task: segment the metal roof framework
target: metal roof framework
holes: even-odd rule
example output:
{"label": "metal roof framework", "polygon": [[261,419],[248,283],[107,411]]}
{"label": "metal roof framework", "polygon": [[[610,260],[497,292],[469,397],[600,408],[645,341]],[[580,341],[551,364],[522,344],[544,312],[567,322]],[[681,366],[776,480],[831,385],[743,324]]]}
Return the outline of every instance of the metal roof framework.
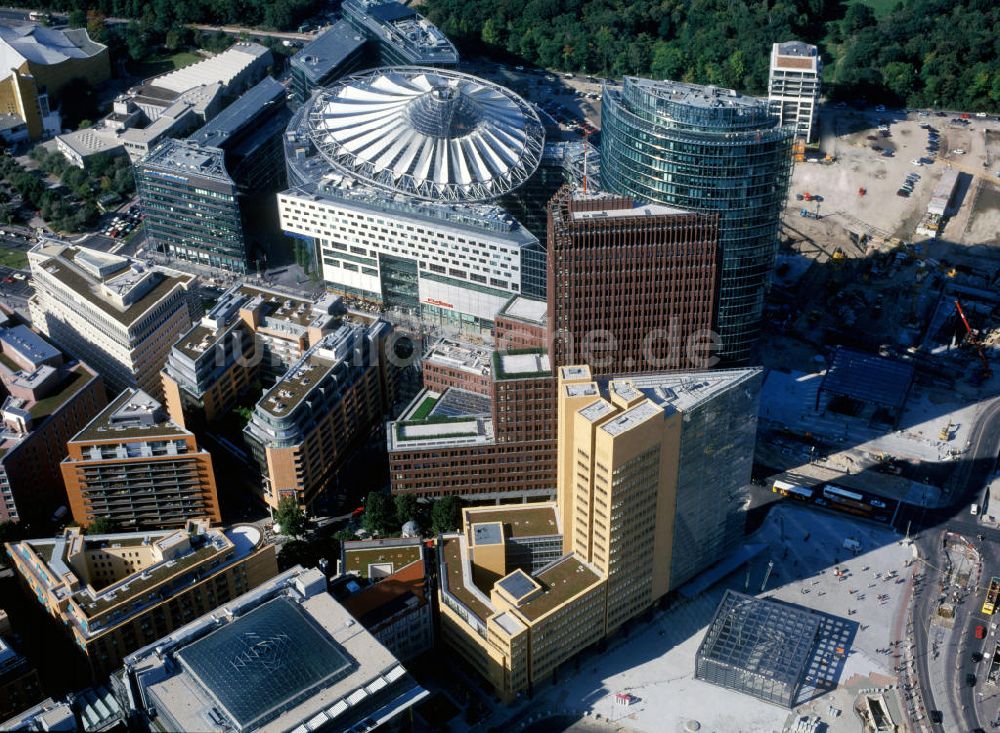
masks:
{"label": "metal roof framework", "polygon": [[349,76],[311,98],[306,116],[307,132],[319,152],[336,170],[381,189],[435,202],[489,201],[522,185],[536,171],[543,152],[544,129],[534,109],[510,90],[482,79],[451,70],[417,66],[384,67]]}
{"label": "metal roof framework", "polygon": [[813,655],[822,622],[820,617],[808,610],[727,590],[716,612],[696,655],[696,678],[788,708],[793,708]]}
{"label": "metal roof framework", "polygon": [[356,666],[356,662],[323,631],[314,624],[298,605],[284,597],[278,597],[180,650],[176,656],[183,666],[204,688],[240,731],[255,728],[279,716],[319,689],[330,686],[337,680],[345,676]]}
{"label": "metal roof framework", "polygon": [[819,393],[826,392],[868,403],[873,403],[897,410],[902,410],[914,377],[914,369],[912,365],[842,347],[838,347],[820,386]]}

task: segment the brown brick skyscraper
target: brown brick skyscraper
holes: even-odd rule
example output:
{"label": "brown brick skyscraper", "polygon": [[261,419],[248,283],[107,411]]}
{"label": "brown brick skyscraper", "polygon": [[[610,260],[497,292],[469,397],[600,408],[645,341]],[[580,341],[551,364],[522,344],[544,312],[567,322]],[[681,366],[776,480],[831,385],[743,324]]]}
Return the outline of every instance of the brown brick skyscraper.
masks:
{"label": "brown brick skyscraper", "polygon": [[712,356],[708,348],[716,295],[718,215],[687,212],[656,204],[635,205],[631,198],[597,194],[584,194],[564,186],[548,204],[548,315],[554,368],[587,360],[595,375],[708,367],[704,360]]}

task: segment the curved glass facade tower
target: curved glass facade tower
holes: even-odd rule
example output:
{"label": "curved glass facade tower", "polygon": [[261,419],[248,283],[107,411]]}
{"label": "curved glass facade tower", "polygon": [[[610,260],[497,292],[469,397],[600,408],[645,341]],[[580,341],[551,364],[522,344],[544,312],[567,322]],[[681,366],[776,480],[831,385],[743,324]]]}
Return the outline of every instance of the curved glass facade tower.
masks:
{"label": "curved glass facade tower", "polygon": [[780,215],[785,203],[790,176],[793,130],[779,127],[777,117],[769,112],[766,100],[743,96],[731,90],[672,82],[661,82],[625,77],[622,87],[605,87],[603,96],[601,158],[603,189],[649,201],[697,211],[719,212],[719,244],[721,256],[715,328],[722,337],[721,359],[727,364],[747,364],[759,335],[763,311],[764,290],[774,263]]}

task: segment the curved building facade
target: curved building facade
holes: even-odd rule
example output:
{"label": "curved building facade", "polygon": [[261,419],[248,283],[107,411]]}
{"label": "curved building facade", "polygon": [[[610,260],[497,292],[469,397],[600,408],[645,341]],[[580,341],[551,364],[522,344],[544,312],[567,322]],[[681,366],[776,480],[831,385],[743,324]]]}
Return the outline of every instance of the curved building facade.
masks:
{"label": "curved building facade", "polygon": [[544,146],[544,130],[533,108],[511,91],[476,77],[445,69],[420,67],[388,67],[357,73],[315,93],[294,115],[284,136],[289,189],[278,196],[280,224],[286,234],[306,242],[315,250],[324,279],[330,290],[433,323],[475,332],[488,331],[497,312],[514,296],[544,292],[544,254],[536,237],[499,204],[501,197],[519,189],[538,169]]}
{"label": "curved building facade", "polygon": [[760,332],[765,290],[774,262],[780,218],[790,180],[792,131],[779,126],[766,101],[743,96],[732,90],[626,77],[621,87],[606,87],[603,94],[601,160],[602,184],[607,191],[695,211],[719,213],[720,270],[715,327],[723,342],[719,355],[726,364],[747,364]]}

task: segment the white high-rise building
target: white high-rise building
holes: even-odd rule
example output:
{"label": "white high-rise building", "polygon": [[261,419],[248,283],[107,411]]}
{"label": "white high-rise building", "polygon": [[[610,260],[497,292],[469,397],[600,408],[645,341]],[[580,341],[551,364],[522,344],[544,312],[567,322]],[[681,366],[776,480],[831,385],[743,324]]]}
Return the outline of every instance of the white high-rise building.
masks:
{"label": "white high-rise building", "polygon": [[774,43],[771,52],[769,83],[769,101],[773,112],[779,116],[781,125],[794,128],[797,137],[810,142],[814,138],[821,87],[822,62],[816,46],[797,41]]}
{"label": "white high-rise building", "polygon": [[193,315],[188,305],[196,302],[189,288],[195,277],[166,268],[146,266],[130,258],[51,240],[43,240],[27,253],[35,292],[28,304],[33,325],[59,347],[85,362],[100,374],[113,395],[127,388],[140,388],[159,400],[163,394],[160,372],[174,343],[191,325]]}

